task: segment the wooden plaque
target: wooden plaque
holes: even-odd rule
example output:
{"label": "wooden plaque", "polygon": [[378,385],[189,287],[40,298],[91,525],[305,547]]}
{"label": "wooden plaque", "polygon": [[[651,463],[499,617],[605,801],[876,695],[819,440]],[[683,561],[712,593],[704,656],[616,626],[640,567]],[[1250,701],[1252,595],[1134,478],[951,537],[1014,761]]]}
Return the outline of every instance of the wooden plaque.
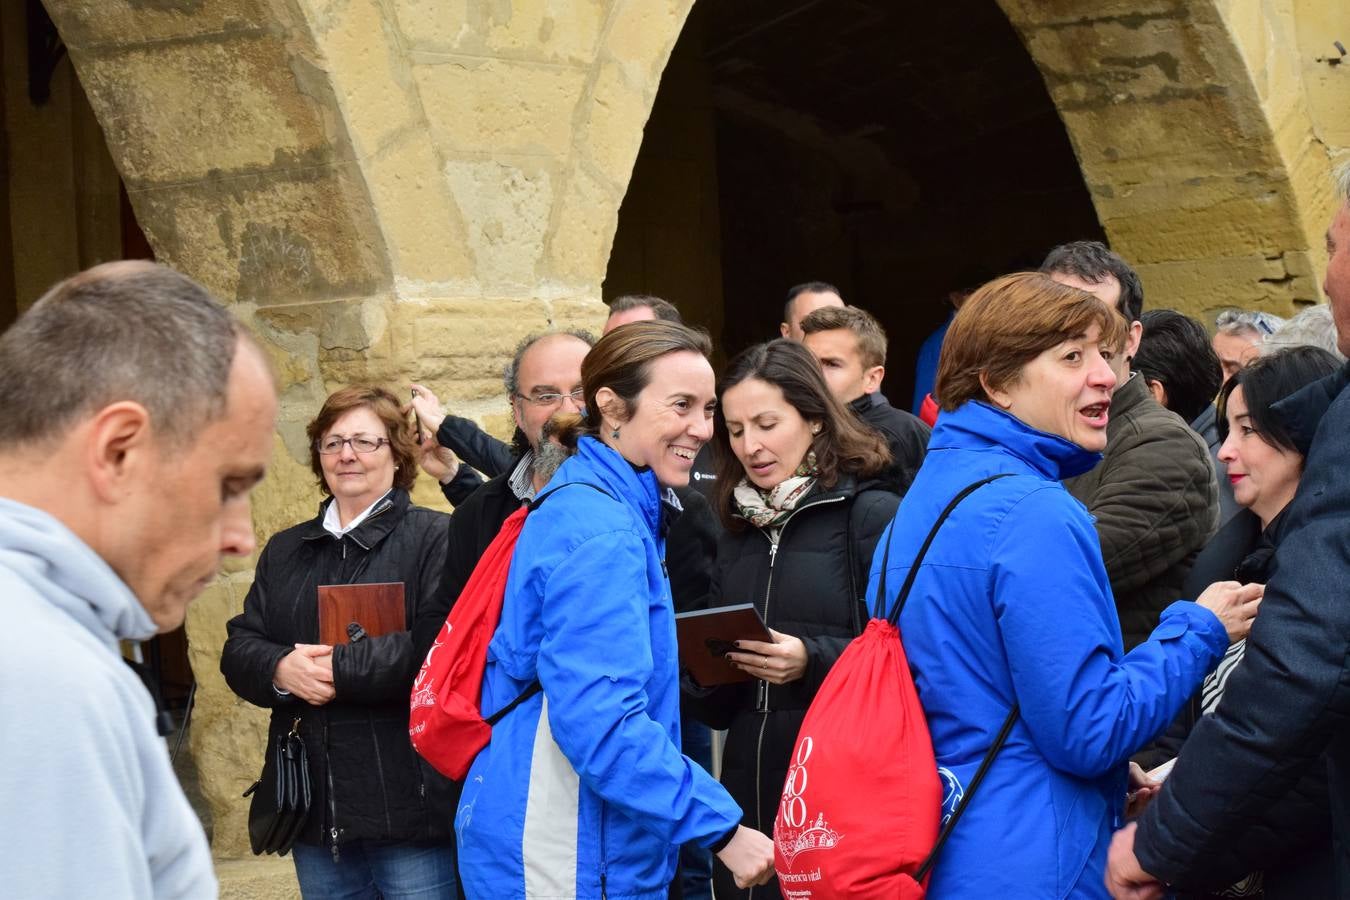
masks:
{"label": "wooden plaque", "polygon": [[753,680],[753,676],[734,666],[723,657],[725,653],[733,649],[733,642],[739,640],[772,641],[766,626],[753,604],[748,603],[677,614],[675,618],[680,661],[698,683],[705,687]]}
{"label": "wooden plaque", "polygon": [[349,643],[347,628],[350,623],[358,622],[369,638],[407,629],[404,599],[404,583],[384,583],[340,585],[322,585],[318,587],[318,615],[320,643],[332,646]]}

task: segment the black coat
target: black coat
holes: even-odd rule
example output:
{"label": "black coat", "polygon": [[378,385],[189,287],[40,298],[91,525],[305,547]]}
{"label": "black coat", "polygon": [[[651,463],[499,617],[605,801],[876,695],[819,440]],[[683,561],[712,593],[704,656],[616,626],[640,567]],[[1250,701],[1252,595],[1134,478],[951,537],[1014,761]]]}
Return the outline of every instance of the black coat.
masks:
{"label": "black coat", "polygon": [[1261,609],[1248,640],[1243,661],[1228,678],[1223,701],[1215,713],[1197,722],[1169,780],[1140,820],[1134,848],[1145,871],[1180,885],[1210,886],[1233,881],[1247,870],[1269,866],[1281,848],[1254,848],[1239,838],[1259,826],[1278,827],[1270,815],[1324,753],[1328,757],[1336,896],[1350,896],[1350,605],[1344,592],[1350,580],[1350,480],[1345,473],[1344,448],[1350,445],[1350,369],[1344,370],[1276,405],[1314,435],[1297,495],[1285,511],[1284,535],[1275,554]]}
{"label": "black coat", "polygon": [[[846,475],[834,489],[816,490],[805,498],[783,527],[775,551],[766,532],[753,527],[725,532],[719,542],[709,606],[754,602],[770,628],[802,639],[810,656],[804,677],[782,686],[757,681],[706,690],[684,679],[685,710],[714,728],[728,730],[722,758],[721,781],[744,811],[743,824],[771,835],[790,756],[805,712],[834,663],[866,622],[867,612],[863,602],[873,551],[900,504],[900,497],[873,480],[860,485]],[[775,885],[755,896],[777,896]],[[727,886],[718,884],[719,898]]]}
{"label": "black coat", "polygon": [[[1247,847],[1251,857],[1271,860],[1263,869],[1265,900],[1300,900],[1310,896],[1329,897],[1335,893],[1331,878],[1331,828],[1326,760],[1320,757],[1308,768],[1294,787],[1264,811],[1262,817],[1233,841]],[[1262,532],[1259,519],[1248,510],[1242,509],[1219,531],[1196,559],[1183,590],[1183,597],[1198,597],[1209,584],[1234,579],[1242,583],[1265,583],[1269,577],[1273,556],[1283,538],[1288,518],[1281,514]],[[1197,691],[1156,745],[1153,758],[1144,764],[1150,768],[1180,754],[1189,735],[1202,715],[1202,691]]]}
{"label": "black coat", "polygon": [[883,477],[891,488],[903,496],[913,481],[925,457],[931,430],[927,424],[909,412],[893,407],[885,396],[878,391],[855,399],[848,405],[865,423],[884,438],[892,456],[891,465]]}
{"label": "black coat", "polygon": [[228,684],[243,700],[272,709],[270,736],[286,731],[297,716],[308,753],[313,794],[311,813],[299,840],[309,844],[329,843],[335,829],[338,843],[359,839],[397,841],[450,839],[457,797],[452,783],[438,774],[413,751],[408,738],[409,690],[421,663],[408,630],[335,647],[332,658],[336,699],[318,708],[295,697],[277,694],[272,681],[277,664],[298,643],[318,643],[317,585],[404,582],[406,622],[411,623],[439,589],[445,553],[447,515],[411,505],[406,491],[394,489],[357,528],[339,540],[322,528],[323,515],[274,535],[264,548],[241,614],[230,620],[220,668]]}

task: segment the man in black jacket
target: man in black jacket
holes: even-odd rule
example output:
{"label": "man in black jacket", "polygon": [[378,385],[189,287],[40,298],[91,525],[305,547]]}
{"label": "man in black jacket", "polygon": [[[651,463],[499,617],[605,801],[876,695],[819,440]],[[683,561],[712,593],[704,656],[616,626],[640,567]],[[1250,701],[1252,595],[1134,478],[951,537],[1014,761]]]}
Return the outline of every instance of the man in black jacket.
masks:
{"label": "man in black jacket", "polygon": [[[542,433],[549,418],[557,412],[577,412],[581,397],[581,363],[594,341],[585,332],[559,332],[532,336],[521,342],[505,372],[505,384],[517,428],[512,446],[483,434],[482,458],[466,456],[467,463],[494,476],[460,502],[451,517],[443,588],[436,603],[429,604],[414,625],[414,641],[421,654],[429,648],[485,549],[496,535],[505,519],[523,503],[531,500],[556,469],[558,461],[550,449],[541,450]],[[426,388],[416,386],[415,404],[422,422],[434,421],[439,404]],[[451,417],[445,416],[438,426],[444,432]]]}
{"label": "man in black jacket", "polygon": [[[1274,407],[1295,432],[1312,438],[1298,492],[1286,511],[1287,532],[1273,560],[1273,572],[1242,663],[1228,678],[1222,705],[1196,725],[1171,776],[1140,820],[1115,835],[1108,863],[1107,884],[1116,898],[1162,898],[1165,883],[1219,885],[1266,863],[1242,837],[1260,823],[1272,800],[1285,794],[1320,753],[1328,753],[1338,897],[1350,896],[1350,607],[1343,588],[1350,579],[1350,481],[1344,472],[1343,451],[1350,443],[1350,368],[1293,395]],[[1342,352],[1350,350],[1350,170],[1347,166],[1337,177],[1340,208],[1327,235],[1330,260],[1324,287],[1332,308]]]}
{"label": "man in black jacket", "polygon": [[885,371],[887,336],[878,321],[862,309],[851,306],[827,306],[816,309],[800,321],[804,344],[820,362],[826,381],[836,398],[885,439],[892,455],[892,465],[885,478],[899,495],[904,495],[922,464],[931,430],[923,421],[906,411],[894,408],[880,390]]}

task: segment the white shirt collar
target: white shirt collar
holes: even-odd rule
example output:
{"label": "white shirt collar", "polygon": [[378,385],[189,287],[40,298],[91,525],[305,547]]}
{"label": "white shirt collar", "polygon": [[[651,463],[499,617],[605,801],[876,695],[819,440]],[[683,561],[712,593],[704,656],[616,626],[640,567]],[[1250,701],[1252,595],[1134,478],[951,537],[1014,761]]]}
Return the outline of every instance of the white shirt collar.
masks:
{"label": "white shirt collar", "polygon": [[336,497],[329,503],[325,512],[323,523],[323,528],[336,537],[340,538],[357,527],[368,517],[371,512],[390,492],[386,492],[350,521],[345,527],[340,525],[340,521]]}
{"label": "white shirt collar", "polygon": [[507,478],[511,490],[518,499],[524,501],[533,500],[536,492],[533,481],[532,465],[534,454],[532,450],[525,453]]}

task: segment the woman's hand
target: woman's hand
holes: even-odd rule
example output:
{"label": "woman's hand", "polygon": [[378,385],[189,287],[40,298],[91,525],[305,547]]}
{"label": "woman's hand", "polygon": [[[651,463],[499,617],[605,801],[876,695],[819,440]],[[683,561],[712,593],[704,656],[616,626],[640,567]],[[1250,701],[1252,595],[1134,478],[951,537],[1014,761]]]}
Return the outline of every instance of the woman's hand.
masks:
{"label": "woman's hand", "polygon": [[771,643],[745,640],[736,642],[737,651],[728,653],[726,658],[738,668],[755,677],[774,684],[785,684],[799,679],[804,675],[808,660],[807,649],[801,640],[793,636],[780,633],[770,629]]}
{"label": "woman's hand", "polygon": [[1153,779],[1135,762],[1129,762],[1129,783],[1125,813],[1126,818],[1134,818],[1141,814],[1161,789],[1162,783]]}
{"label": "woman's hand", "polygon": [[768,883],[774,872],[774,845],[772,840],[759,831],[739,825],[730,842],[716,854],[720,860],[732,873],[737,887],[743,889]]}
{"label": "woman's hand", "polygon": [[335,689],[333,684],[332,657],[333,647],[326,645],[296,644],[294,649],[281,659],[274,672],[273,682],[276,687],[292,694],[315,706],[326,704],[335,698]]}
{"label": "woman's hand", "polygon": [[1250,630],[1264,592],[1264,585],[1258,584],[1242,585],[1234,581],[1212,583],[1195,602],[1217,615],[1228,634],[1230,644],[1245,638]]}
{"label": "woman's hand", "polygon": [[445,413],[436,395],[426,387],[418,384],[411,384],[412,399],[410,403],[404,410],[406,414],[409,406],[415,413],[422,427],[431,433],[434,437],[445,417]]}

